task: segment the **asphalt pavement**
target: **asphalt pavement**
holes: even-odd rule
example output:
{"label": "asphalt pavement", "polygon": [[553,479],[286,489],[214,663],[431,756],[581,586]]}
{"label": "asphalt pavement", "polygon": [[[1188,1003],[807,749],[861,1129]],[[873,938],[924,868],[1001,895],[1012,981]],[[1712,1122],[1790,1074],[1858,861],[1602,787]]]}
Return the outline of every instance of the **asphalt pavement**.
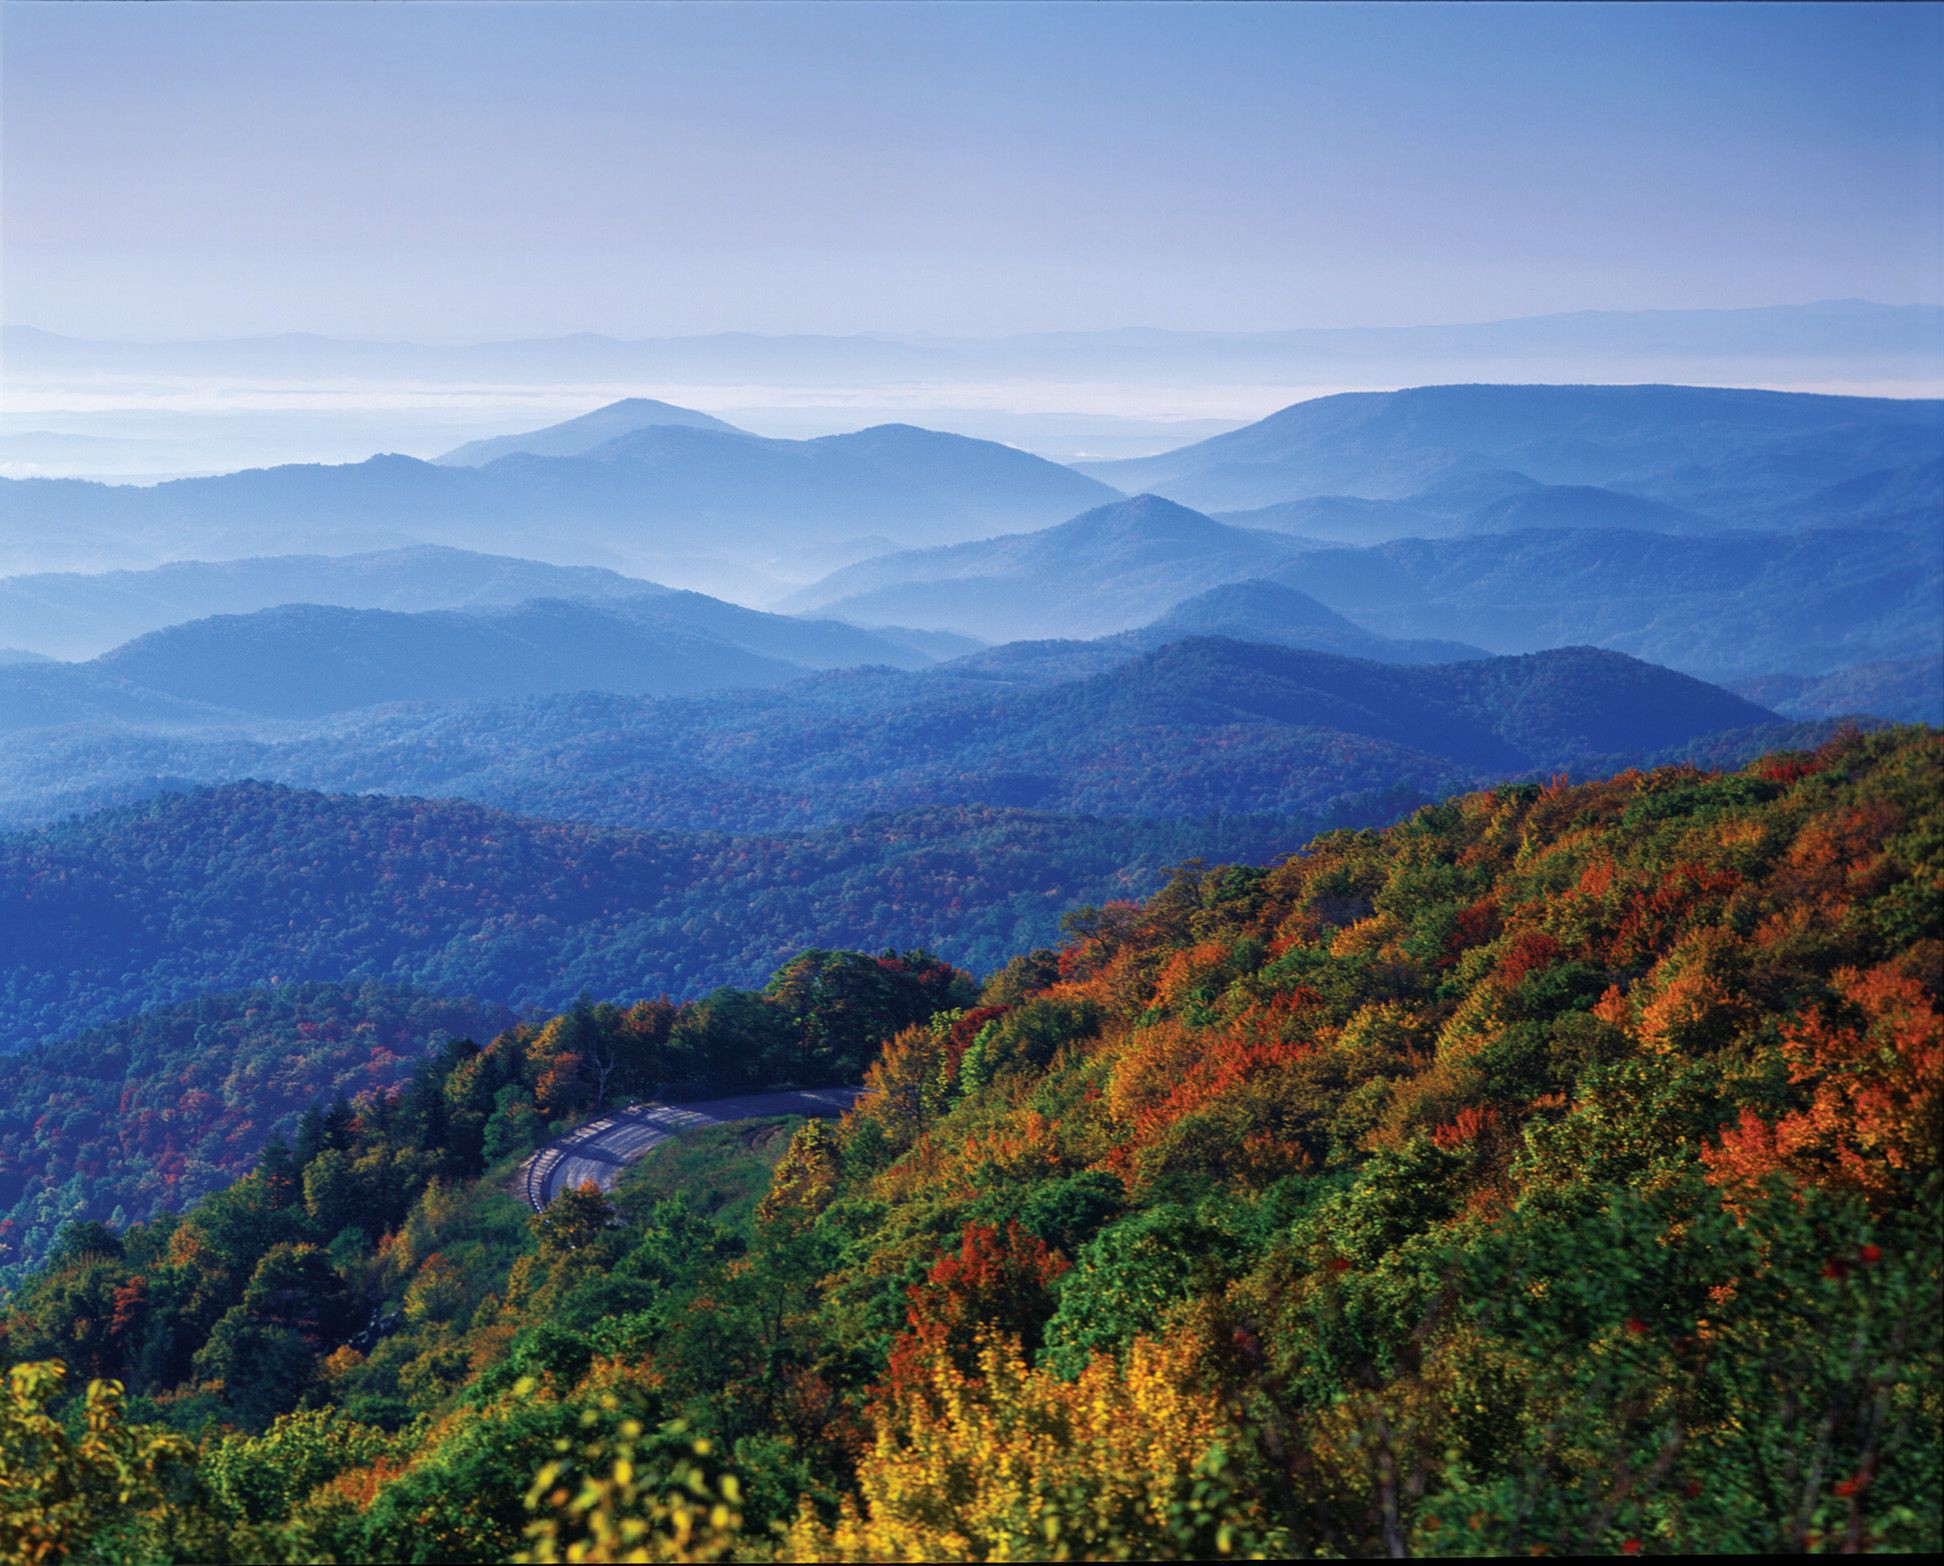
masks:
{"label": "asphalt pavement", "polygon": [[768,1116],[787,1115],[830,1117],[842,1114],[862,1090],[855,1088],[824,1089],[749,1094],[689,1103],[649,1103],[607,1113],[550,1142],[520,1166],[515,1188],[537,1213],[561,1192],[591,1180],[604,1191],[613,1189],[624,1169],[669,1138],[700,1127]]}

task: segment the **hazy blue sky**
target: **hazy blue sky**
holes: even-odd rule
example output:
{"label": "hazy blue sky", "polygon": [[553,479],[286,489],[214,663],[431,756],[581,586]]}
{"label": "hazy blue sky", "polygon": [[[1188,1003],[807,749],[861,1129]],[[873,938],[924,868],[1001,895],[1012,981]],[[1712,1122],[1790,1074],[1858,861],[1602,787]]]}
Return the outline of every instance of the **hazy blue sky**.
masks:
{"label": "hazy blue sky", "polygon": [[981,333],[1136,324],[1221,328],[1472,320],[1585,307],[1724,306],[1854,296],[1899,303],[1943,298],[1944,9],[1935,6],[709,5],[9,5],[4,6],[4,318],[85,335],[231,334],[296,329],[391,336],[898,330]]}

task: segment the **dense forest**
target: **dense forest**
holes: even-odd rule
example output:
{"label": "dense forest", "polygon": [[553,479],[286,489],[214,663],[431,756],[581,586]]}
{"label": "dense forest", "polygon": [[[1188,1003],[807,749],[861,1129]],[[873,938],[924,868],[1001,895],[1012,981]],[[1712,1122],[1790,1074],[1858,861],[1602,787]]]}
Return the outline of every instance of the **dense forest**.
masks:
{"label": "dense forest", "polygon": [[292,1130],[299,1113],[315,1102],[403,1085],[424,1055],[451,1037],[491,1036],[514,1020],[503,1008],[381,985],[312,983],[202,996],[18,1053],[0,1076],[0,1284],[43,1257],[60,1225],[76,1220],[101,1219],[116,1227],[182,1207],[248,1173],[271,1136]]}
{"label": "dense forest", "polygon": [[[881,667],[826,671],[783,687],[657,698],[588,691],[516,699],[394,706],[264,726],[165,696],[142,728],[141,694],[91,668],[29,666],[0,681],[0,730],[32,730],[33,741],[0,755],[0,825],[33,825],[193,783],[261,779],[323,790],[457,797],[524,813],[639,829],[744,833],[813,830],[876,815],[943,806],[1015,807],[1118,818],[1272,813],[1317,818],[1395,788],[1423,800],[1525,774],[1597,776],[1709,735],[1743,731],[1744,757],[1798,743],[1770,710],[1677,672],[1586,646],[1437,666],[1403,666],[1251,640],[1264,634],[1247,618],[1228,636],[1161,630],[1162,646],[1143,637],[1005,647],[915,674]],[[205,677],[235,684],[264,654],[246,645]],[[64,707],[43,686],[56,678],[85,684],[87,704]]]}
{"label": "dense forest", "polygon": [[[918,810],[810,833],[767,836],[630,832],[519,817],[454,801],[336,796],[247,783],[161,798],[0,842],[0,1050],[58,1040],[81,1028],[186,1000],[203,991],[316,981],[377,981],[526,1008],[565,1006],[581,993],[631,999],[758,983],[796,952],[820,942],[867,948],[925,946],[980,970],[1058,935],[1061,913],[1076,902],[1146,894],[1192,854],[1257,860],[1289,849],[1318,823],[1278,817],[1195,820],[1103,820],[988,808]],[[1353,820],[1394,815],[1410,795],[1347,814]]]}
{"label": "dense forest", "polygon": [[[591,1004],[438,1050],[403,1085],[312,1110],[235,1185],[126,1231],[75,1224],[0,1316],[0,1352],[18,1365],[0,1409],[0,1549],[33,1560],[949,1559],[1937,1550],[1944,1437],[1939,1276],[1944,740],[1905,731],[1843,738],[1721,773],[1679,766],[1587,784],[1509,785],[1427,806],[1386,831],[1335,830],[1276,867],[1189,868],[1148,900],[1075,909],[1063,945],[1018,955],[980,985],[924,954],[804,953],[763,987],[690,1003]],[[520,1153],[606,1096],[703,1065],[753,1081],[865,1080],[849,1116],[798,1128],[758,1204],[687,1201],[649,1164],[611,1199],[586,1186],[532,1218],[506,1189]]]}

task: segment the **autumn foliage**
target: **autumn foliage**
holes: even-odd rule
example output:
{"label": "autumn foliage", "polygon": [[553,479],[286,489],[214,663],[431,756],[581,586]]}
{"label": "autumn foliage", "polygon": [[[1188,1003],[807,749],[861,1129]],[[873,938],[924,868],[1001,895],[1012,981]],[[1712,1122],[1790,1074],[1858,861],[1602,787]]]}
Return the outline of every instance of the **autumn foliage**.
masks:
{"label": "autumn foliage", "polygon": [[[197,1534],[309,1559],[1062,1559],[1920,1551],[1944,1547],[1939,1145],[1944,1133],[1944,740],[1920,730],[1857,736],[1727,773],[1688,768],[1502,787],[1433,804],[1388,830],[1330,832],[1275,866],[1187,867],[1151,900],[1075,911],[1065,948],[1022,954],[980,986],[912,957],[809,953],[758,994],[727,991],[669,1010],[583,1007],[445,1057],[425,1081],[366,1099],[177,1220],[69,1231],[0,1318],[10,1355],[125,1378],[146,1420],[199,1435]],[[862,1096],[843,1119],[711,1155],[763,1160],[769,1192],[746,1221],[718,1221],[701,1177],[689,1201],[581,1191],[536,1224],[484,1172],[487,1153],[597,1100],[601,1051],[623,1040],[631,1071],[732,1040],[775,1070],[868,1057]]]}

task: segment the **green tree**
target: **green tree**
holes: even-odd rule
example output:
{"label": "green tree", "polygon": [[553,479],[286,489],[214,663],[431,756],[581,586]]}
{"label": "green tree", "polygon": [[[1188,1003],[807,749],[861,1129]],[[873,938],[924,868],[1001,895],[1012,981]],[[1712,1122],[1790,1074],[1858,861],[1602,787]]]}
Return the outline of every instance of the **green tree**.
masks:
{"label": "green tree", "polygon": [[318,1234],[334,1236],[346,1227],[355,1225],[370,1234],[372,1230],[371,1209],[363,1181],[359,1179],[351,1155],[340,1149],[326,1148],[305,1168],[303,1178],[304,1208]]}
{"label": "green tree", "polygon": [[517,1083],[510,1083],[500,1088],[494,1096],[492,1112],[485,1125],[483,1140],[483,1158],[488,1165],[525,1153],[538,1142],[544,1123],[528,1089]]}
{"label": "green tree", "polygon": [[532,1225],[543,1255],[554,1258],[610,1250],[619,1223],[614,1206],[591,1179],[556,1195],[543,1211],[533,1218]]}

